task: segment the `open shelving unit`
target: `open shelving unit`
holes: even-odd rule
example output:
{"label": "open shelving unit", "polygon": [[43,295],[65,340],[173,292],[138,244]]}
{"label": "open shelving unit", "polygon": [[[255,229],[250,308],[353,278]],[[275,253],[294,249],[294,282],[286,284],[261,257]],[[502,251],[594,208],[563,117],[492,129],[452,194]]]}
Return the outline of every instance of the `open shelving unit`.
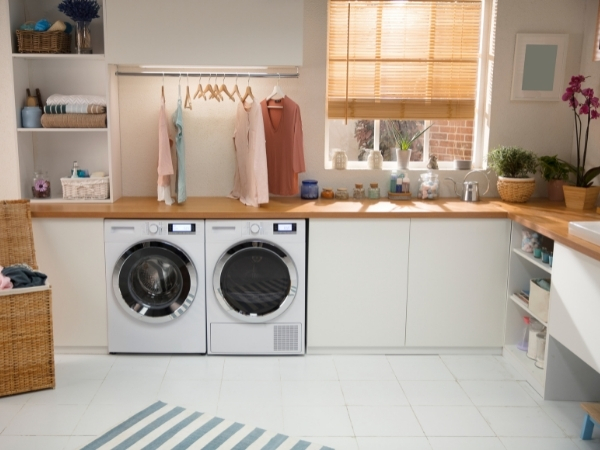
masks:
{"label": "open shelving unit", "polygon": [[[105,203],[114,201],[121,196],[120,177],[120,147],[118,113],[118,81],[115,75],[116,67],[106,64],[104,52],[104,7],[100,11],[101,17],[93,20],[90,26],[92,38],[93,53],[88,55],[71,54],[46,54],[18,53],[15,31],[27,20],[38,20],[43,17],[52,22],[56,20],[73,22],[57,10],[57,0],[9,0],[9,10],[11,27],[13,79],[21,197],[37,202],[66,202]],[[23,128],[21,124],[21,109],[25,106],[28,87],[33,94],[39,88],[44,103],[51,94],[75,95],[82,94],[104,96],[107,101],[107,128],[90,129],[86,128]],[[63,200],[60,178],[68,176],[75,159],[79,166],[92,172],[101,171],[110,176],[110,197],[106,200]],[[47,199],[33,199],[31,188],[35,170],[47,170],[50,180],[52,197]],[[72,52],[74,47],[72,36]]]}

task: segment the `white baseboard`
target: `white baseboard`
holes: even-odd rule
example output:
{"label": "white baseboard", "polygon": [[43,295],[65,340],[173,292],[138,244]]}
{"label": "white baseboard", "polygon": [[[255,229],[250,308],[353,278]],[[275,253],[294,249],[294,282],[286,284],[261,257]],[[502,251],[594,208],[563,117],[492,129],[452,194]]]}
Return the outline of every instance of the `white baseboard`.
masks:
{"label": "white baseboard", "polygon": [[308,347],[306,354],[325,354],[329,355],[336,354],[371,355],[502,355],[502,347]]}
{"label": "white baseboard", "polygon": [[108,354],[108,347],[98,346],[55,346],[54,349],[55,354],[83,354],[104,355]]}

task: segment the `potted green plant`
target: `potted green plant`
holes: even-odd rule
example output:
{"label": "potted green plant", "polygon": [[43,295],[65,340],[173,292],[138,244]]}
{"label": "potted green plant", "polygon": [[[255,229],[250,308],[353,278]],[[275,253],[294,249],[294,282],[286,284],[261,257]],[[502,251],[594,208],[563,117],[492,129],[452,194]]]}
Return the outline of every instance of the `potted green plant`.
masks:
{"label": "potted green plant", "polygon": [[434,124],[432,123],[426,128],[411,135],[407,133],[402,132],[400,125],[397,121],[390,121],[388,127],[389,131],[393,137],[396,147],[395,149],[400,170],[401,169],[407,169],[410,158],[412,144],[430,128]]}
{"label": "potted green plant", "polygon": [[552,201],[564,201],[564,195],[563,188],[564,182],[568,180],[570,171],[570,167],[556,156],[540,156],[539,161],[540,171],[542,176],[548,183],[548,198]]}
{"label": "potted green plant", "polygon": [[529,175],[536,172],[538,165],[538,157],[532,152],[519,147],[501,146],[491,151],[487,157],[488,166],[492,168],[498,176],[497,186],[501,199],[508,202],[516,202],[520,203],[525,202],[531,197],[535,189],[535,179]]}
{"label": "potted green plant", "polygon": [[[600,166],[595,167],[585,170],[587,154],[590,121],[600,117],[598,110],[600,100],[594,96],[594,91],[590,88],[581,89],[586,77],[580,75],[572,77],[566,90],[562,97],[562,101],[567,101],[574,114],[577,154],[577,166],[565,162],[576,177],[575,186],[563,186],[566,204],[567,208],[578,209],[593,209],[600,190],[600,186],[593,186],[593,179],[600,174]],[[586,123],[585,139],[582,144],[583,126],[581,116],[583,116]]]}

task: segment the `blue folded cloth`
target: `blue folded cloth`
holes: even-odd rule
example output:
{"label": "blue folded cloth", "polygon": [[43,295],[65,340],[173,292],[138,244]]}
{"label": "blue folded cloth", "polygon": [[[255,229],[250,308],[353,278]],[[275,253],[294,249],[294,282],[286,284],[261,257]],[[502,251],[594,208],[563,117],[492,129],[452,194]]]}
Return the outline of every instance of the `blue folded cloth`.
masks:
{"label": "blue folded cloth", "polygon": [[29,266],[25,264],[18,264],[6,267],[1,271],[2,275],[9,278],[13,284],[13,288],[20,288],[40,286],[44,285],[47,278],[47,275],[34,270]]}

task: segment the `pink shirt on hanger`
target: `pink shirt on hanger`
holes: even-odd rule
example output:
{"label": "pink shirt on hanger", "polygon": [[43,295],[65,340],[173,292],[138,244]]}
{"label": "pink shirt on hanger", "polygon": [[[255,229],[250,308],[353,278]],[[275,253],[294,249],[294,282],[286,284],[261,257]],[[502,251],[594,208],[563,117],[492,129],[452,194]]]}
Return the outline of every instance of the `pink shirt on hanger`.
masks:
{"label": "pink shirt on hanger", "polygon": [[234,142],[236,154],[236,167],[234,179],[234,186],[230,196],[239,200],[247,206],[256,206],[269,202],[269,190],[264,125],[261,107],[255,102],[246,102],[238,104],[236,115],[236,122],[234,134]]}

